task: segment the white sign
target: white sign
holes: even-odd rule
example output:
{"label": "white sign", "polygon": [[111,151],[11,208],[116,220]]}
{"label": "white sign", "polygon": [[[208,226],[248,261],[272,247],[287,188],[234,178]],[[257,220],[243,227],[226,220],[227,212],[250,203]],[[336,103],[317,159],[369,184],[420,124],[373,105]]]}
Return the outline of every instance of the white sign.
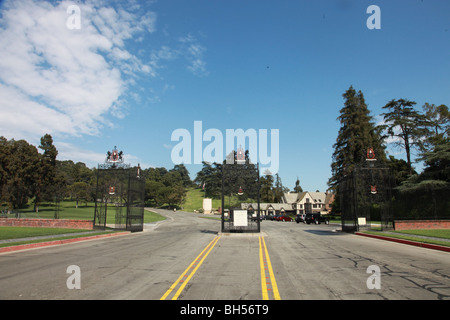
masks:
{"label": "white sign", "polygon": [[248,224],[247,210],[234,210],[233,214],[234,216],[233,225],[236,226],[241,226],[245,227],[249,225]]}
{"label": "white sign", "polygon": [[358,217],[358,225],[359,225],[361,226],[366,225],[366,218],[364,217]]}
{"label": "white sign", "polygon": [[212,199],[210,198],[204,198],[203,201],[203,212],[206,214],[211,214],[212,212]]}

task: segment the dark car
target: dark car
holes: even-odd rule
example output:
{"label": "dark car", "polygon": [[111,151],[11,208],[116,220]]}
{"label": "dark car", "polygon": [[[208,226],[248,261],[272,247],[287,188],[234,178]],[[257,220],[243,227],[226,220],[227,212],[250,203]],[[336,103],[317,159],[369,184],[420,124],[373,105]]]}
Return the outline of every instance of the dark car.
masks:
{"label": "dark car", "polygon": [[305,214],[297,214],[295,220],[297,223],[301,222],[305,222]]}
{"label": "dark car", "polygon": [[309,213],[311,214],[306,214],[305,218],[305,222],[308,224],[312,223],[317,224],[318,224],[322,223],[329,224],[329,220],[328,218],[323,216],[319,213]]}

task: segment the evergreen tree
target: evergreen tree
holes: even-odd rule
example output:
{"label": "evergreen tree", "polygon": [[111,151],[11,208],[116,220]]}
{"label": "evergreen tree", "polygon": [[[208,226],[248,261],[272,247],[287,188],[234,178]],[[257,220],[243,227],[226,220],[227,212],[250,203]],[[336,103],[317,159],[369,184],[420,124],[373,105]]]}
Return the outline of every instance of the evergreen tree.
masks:
{"label": "evergreen tree", "polygon": [[406,151],[407,163],[409,170],[409,174],[412,175],[413,171],[411,160],[411,152],[413,148],[419,150],[423,146],[422,139],[426,134],[424,127],[426,124],[424,116],[414,109],[416,102],[403,99],[397,100],[393,99],[382,108],[390,111],[383,114],[389,136],[398,138],[400,140],[395,143]]}
{"label": "evergreen tree", "polygon": [[40,202],[44,199],[48,200],[52,200],[56,193],[56,189],[54,183],[56,175],[56,158],[58,153],[56,148],[53,144],[53,140],[51,135],[45,134],[41,139],[41,143],[39,147],[43,152],[43,153],[39,155],[40,164],[38,172],[39,176],[36,188],[35,200],[34,201],[35,207],[35,211],[38,212]]}
{"label": "evergreen tree", "polygon": [[8,141],[2,137],[0,139],[2,146],[1,152],[7,156],[0,158],[2,170],[1,171],[2,176],[1,181],[2,185],[1,191],[1,200],[8,203],[8,211],[15,209],[24,207],[28,201],[35,193],[39,177],[40,158],[36,147],[23,140],[16,141],[13,139]]}
{"label": "evergreen tree", "polygon": [[444,141],[450,137],[450,113],[448,107],[445,105],[436,106],[433,104],[426,103],[423,107],[425,119],[425,133],[426,139],[423,140],[423,145],[421,149],[422,152],[427,152],[431,151],[438,145],[446,142]]}
{"label": "evergreen tree", "polygon": [[197,183],[205,192],[205,197],[212,198],[220,198],[221,195],[222,181],[221,165],[216,163],[212,164],[202,161],[203,166],[202,170],[198,172],[196,177],[193,182]]}
{"label": "evergreen tree", "polygon": [[344,101],[344,106],[340,111],[340,115],[337,119],[340,121],[341,125],[336,142],[333,146],[334,150],[331,167],[333,176],[329,179],[328,183],[331,188],[335,188],[341,179],[352,172],[356,165],[364,160],[368,148],[373,148],[378,161],[384,161],[386,159],[383,142],[383,137],[381,133],[382,128],[374,125],[372,117],[364,99],[362,91],[358,92],[351,86],[343,95]]}
{"label": "evergreen tree", "polygon": [[293,191],[297,193],[303,192],[303,190],[301,186],[300,185],[300,181],[298,177],[297,178],[297,179],[295,183],[295,187],[294,187]]}
{"label": "evergreen tree", "polygon": [[274,177],[270,173],[262,176],[261,175],[260,182],[261,187],[260,192],[260,201],[263,203],[273,203],[275,198],[273,190]]}

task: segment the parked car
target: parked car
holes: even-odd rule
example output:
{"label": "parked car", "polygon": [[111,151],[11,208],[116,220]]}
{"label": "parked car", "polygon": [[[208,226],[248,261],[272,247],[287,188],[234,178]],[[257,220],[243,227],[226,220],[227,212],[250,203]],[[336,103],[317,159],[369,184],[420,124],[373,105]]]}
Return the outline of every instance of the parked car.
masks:
{"label": "parked car", "polygon": [[[257,215],[252,215],[251,220],[253,221],[257,221],[258,219]],[[261,215],[260,214],[259,220],[262,221],[263,220],[263,216]]]}
{"label": "parked car", "polygon": [[329,224],[329,220],[328,218],[323,216],[319,213],[312,213],[310,214],[306,214],[305,218],[305,222],[308,224],[313,223],[318,224],[322,223]]}
{"label": "parked car", "polygon": [[305,221],[305,214],[297,214],[295,220],[297,223],[302,222],[304,223]]}
{"label": "parked car", "polygon": [[292,218],[290,216],[282,215],[278,215],[277,217],[277,221],[292,221]]}

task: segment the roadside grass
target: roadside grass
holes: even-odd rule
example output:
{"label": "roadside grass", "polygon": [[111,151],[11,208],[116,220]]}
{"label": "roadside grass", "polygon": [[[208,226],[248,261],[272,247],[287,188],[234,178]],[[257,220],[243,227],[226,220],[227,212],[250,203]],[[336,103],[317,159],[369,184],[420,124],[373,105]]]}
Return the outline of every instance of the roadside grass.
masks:
{"label": "roadside grass", "polygon": [[0,226],[0,240],[7,240],[11,239],[31,237],[44,236],[56,235],[60,234],[77,233],[88,231],[91,230],[74,229],[58,228],[50,228],[28,227],[18,227]]}
{"label": "roadside grass", "polygon": [[[76,205],[76,201],[66,200],[60,202],[59,219],[91,220],[94,218],[95,206],[95,202],[79,202],[77,209]],[[26,208],[18,210],[20,218],[31,218],[54,219],[56,209],[54,203],[42,203],[39,208],[39,212],[35,212],[32,205],[30,205]],[[164,220],[164,217],[156,213],[144,209],[144,223],[149,223]],[[107,214],[107,224],[115,224],[115,210],[113,206],[111,206]],[[10,214],[6,216],[14,219],[15,215]]]}
{"label": "roadside grass", "polygon": [[[202,189],[198,188],[188,188],[185,201],[183,204],[183,210],[186,211],[190,212],[194,212],[194,210],[199,210],[203,208],[204,191]],[[215,210],[220,207],[221,207],[221,199],[212,199],[212,206],[213,210]]]}
{"label": "roadside grass", "polygon": [[[202,189],[194,187],[190,187],[187,191],[185,200],[183,204],[183,210],[189,212],[194,212],[194,210],[199,210],[203,208],[204,191]],[[224,195],[224,204],[225,208],[235,205],[243,200],[236,195],[230,196]],[[212,198],[212,209],[217,210],[222,206],[221,199],[216,199]],[[247,199],[242,202],[256,202],[255,200]]]}
{"label": "roadside grass", "polygon": [[78,238],[86,236],[92,236],[111,233],[120,232],[118,231],[100,231],[98,232],[90,233],[86,235],[73,235],[71,236],[69,235],[58,237],[43,239],[26,240],[24,241],[10,242],[0,243],[0,248],[4,247],[15,246],[26,244],[54,241]]}
{"label": "roadside grass", "polygon": [[419,235],[423,236],[436,237],[441,238],[450,239],[450,229],[414,229],[412,230],[402,230],[396,231],[397,233],[408,234]]}
{"label": "roadside grass", "polygon": [[422,243],[433,244],[450,247],[450,241],[441,241],[437,239],[432,239],[415,237],[414,235],[425,236],[446,239],[450,239],[450,230],[446,229],[437,229],[417,230],[407,230],[386,232],[374,231],[365,231],[361,233],[364,233],[378,235],[394,238],[412,241],[418,242]]}
{"label": "roadside grass", "polygon": [[[53,236],[61,234],[80,233],[86,232],[85,234],[71,235],[66,235],[59,237],[54,237],[45,239],[25,240],[27,241],[1,243],[0,247],[14,246],[23,244],[43,242],[57,240],[69,239],[118,232],[108,228],[104,231],[92,232],[93,230],[79,229],[57,228],[22,227],[2,227],[0,229],[0,240],[7,240],[31,237],[46,236]],[[93,220],[95,205],[89,204],[75,208],[75,201],[63,201],[61,207],[60,219],[70,219]],[[32,211],[26,211],[30,209],[21,210],[21,218],[43,218],[54,219],[54,207],[47,206],[37,214]],[[157,213],[148,210],[144,210],[144,223],[150,223],[165,220],[165,217]],[[107,223],[115,224],[115,213],[107,217]]]}

